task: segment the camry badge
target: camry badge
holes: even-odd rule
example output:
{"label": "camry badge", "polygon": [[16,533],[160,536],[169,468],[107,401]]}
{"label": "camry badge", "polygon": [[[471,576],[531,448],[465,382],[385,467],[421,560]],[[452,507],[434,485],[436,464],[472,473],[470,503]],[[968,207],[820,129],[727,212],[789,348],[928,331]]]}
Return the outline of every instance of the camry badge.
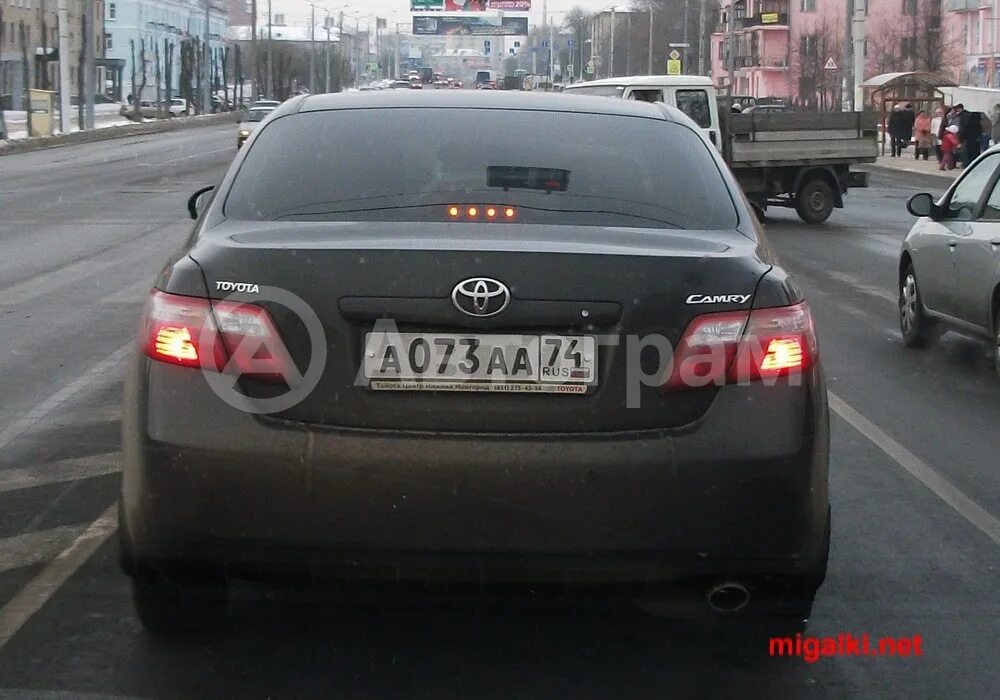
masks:
{"label": "camry badge", "polygon": [[454,287],[451,297],[454,306],[463,313],[475,317],[488,317],[497,315],[506,309],[510,302],[510,290],[505,284],[492,278],[478,277],[466,279],[460,282]]}
{"label": "camry badge", "polygon": [[723,303],[742,304],[749,300],[751,296],[750,294],[707,295],[699,294],[692,294],[687,297],[685,304],[718,304]]}

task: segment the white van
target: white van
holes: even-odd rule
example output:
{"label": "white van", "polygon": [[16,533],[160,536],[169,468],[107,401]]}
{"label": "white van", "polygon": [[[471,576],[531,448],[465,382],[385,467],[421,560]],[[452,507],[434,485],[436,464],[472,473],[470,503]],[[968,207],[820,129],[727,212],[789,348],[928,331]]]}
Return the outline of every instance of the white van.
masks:
{"label": "white van", "polygon": [[665,103],[678,108],[690,117],[703,129],[710,140],[718,146],[721,142],[717,104],[711,78],[703,76],[677,76],[655,75],[611,78],[576,83],[564,86],[562,92],[568,94],[605,96]]}

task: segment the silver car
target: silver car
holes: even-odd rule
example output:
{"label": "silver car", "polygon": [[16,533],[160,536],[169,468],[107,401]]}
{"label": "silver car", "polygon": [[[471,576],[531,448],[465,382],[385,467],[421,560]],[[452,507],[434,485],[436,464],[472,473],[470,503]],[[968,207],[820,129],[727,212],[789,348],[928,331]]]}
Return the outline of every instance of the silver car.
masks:
{"label": "silver car", "polygon": [[936,203],[930,194],[923,193],[912,196],[907,206],[911,214],[920,217],[904,240],[899,265],[899,302],[901,327],[904,343],[911,347],[923,347],[945,330],[952,330],[989,340],[995,369],[1000,375],[1000,148],[993,148],[975,161]]}

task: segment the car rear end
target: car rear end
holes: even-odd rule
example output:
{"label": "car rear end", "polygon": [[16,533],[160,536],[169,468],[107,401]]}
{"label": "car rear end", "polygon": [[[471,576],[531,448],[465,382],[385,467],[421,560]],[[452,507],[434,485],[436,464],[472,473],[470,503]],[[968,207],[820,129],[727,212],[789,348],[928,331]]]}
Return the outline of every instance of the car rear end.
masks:
{"label": "car rear end", "polygon": [[[406,105],[311,98],[269,120],[235,162],[201,220],[192,248],[167,266],[147,306],[129,384],[124,430],[123,555],[128,571],[320,572],[333,578],[654,586],[682,581],[823,581],[828,532],[826,399],[809,308],[789,278],[771,259],[742,197],[711,146],[684,117],[660,107],[582,98],[565,107],[549,98],[506,104],[489,95],[440,108],[428,94]],[[412,123],[448,120],[453,128],[407,140]],[[686,174],[683,188],[661,166]],[[474,139],[484,128],[496,136],[488,144]]]}

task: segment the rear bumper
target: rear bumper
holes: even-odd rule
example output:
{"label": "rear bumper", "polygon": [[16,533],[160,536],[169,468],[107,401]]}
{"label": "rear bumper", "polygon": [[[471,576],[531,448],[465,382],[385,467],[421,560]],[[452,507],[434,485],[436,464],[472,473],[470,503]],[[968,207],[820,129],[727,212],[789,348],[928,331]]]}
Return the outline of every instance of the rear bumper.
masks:
{"label": "rear bumper", "polygon": [[699,424],[680,430],[606,434],[517,435],[424,433],[323,429],[256,418],[228,406],[213,393],[198,372],[137,359],[126,394],[122,515],[123,559],[127,568],[225,567],[233,571],[320,572],[339,578],[585,583],[647,583],[707,575],[816,575],[825,571],[825,533],[829,509],[827,490],[828,433],[825,395],[818,370],[803,387],[726,387]]}

